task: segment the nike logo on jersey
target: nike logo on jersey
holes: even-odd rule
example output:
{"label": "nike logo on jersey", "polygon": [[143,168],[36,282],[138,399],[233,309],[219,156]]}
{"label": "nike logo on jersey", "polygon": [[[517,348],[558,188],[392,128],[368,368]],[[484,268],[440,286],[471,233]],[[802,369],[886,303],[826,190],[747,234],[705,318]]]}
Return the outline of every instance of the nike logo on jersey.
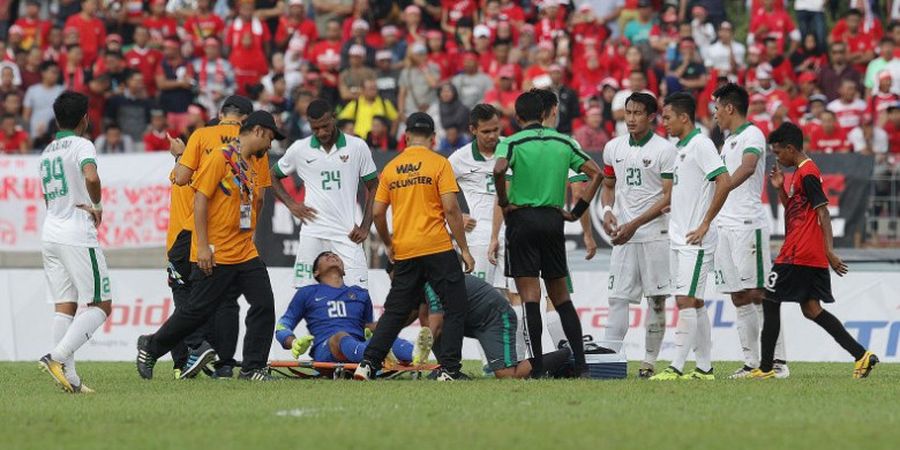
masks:
{"label": "nike logo on jersey", "polygon": [[478,169],[470,169],[470,171],[469,169],[470,173],[474,173],[478,171]]}
{"label": "nike logo on jersey", "polygon": [[676,285],[676,289],[680,289],[688,285]]}
{"label": "nike logo on jersey", "polygon": [[310,164],[316,161],[316,159],[313,159],[309,160],[305,160],[307,164]]}
{"label": "nike logo on jersey", "polygon": [[615,161],[616,163],[620,163],[620,162],[624,161],[624,157],[623,159],[616,159]]}
{"label": "nike logo on jersey", "polygon": [[747,281],[752,279],[752,277],[741,277],[740,279],[743,283],[743,281]]}
{"label": "nike logo on jersey", "polygon": [[657,285],[657,289],[662,289],[668,285],[666,284],[662,285]]}
{"label": "nike logo on jersey", "polygon": [[325,297],[316,297],[315,300],[315,302],[318,302],[325,299]]}

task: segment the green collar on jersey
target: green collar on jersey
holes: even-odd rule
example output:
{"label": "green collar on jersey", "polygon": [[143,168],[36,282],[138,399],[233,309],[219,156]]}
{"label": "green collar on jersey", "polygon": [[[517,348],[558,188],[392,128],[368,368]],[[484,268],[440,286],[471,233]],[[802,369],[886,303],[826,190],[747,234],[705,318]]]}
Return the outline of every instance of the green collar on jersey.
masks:
{"label": "green collar on jersey", "polygon": [[694,137],[699,134],[700,134],[700,128],[696,128],[690,132],[687,136],[679,141],[676,146],[679,148],[681,148],[687,145],[692,139]]}
{"label": "green collar on jersey", "polygon": [[[336,141],[336,146],[338,149],[342,148],[346,146],[346,138],[342,132],[338,131],[338,137]],[[321,144],[316,136],[312,136],[310,143],[310,147],[315,149],[321,148]]]}
{"label": "green collar on jersey", "polygon": [[638,141],[635,141],[633,137],[629,134],[629,145],[632,146],[643,147],[651,139],[653,134],[653,130],[651,128],[644,137]]}
{"label": "green collar on jersey", "polygon": [[66,137],[75,136],[76,136],[76,133],[72,130],[59,130],[55,135],[55,139],[61,139]]}
{"label": "green collar on jersey", "polygon": [[737,136],[738,135],[748,127],[752,125],[752,123],[748,121],[743,124],[734,130],[733,136]]}
{"label": "green collar on jersey", "polygon": [[472,145],[472,154],[475,161],[483,162],[487,160],[483,154],[478,150],[477,144],[477,140],[473,138]]}

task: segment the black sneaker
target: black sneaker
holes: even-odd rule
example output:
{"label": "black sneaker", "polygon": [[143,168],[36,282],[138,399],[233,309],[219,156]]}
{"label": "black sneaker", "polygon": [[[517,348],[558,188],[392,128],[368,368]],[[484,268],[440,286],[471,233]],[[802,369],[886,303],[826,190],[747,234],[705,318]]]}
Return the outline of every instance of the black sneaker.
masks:
{"label": "black sneaker", "polygon": [[211,375],[211,377],[218,379],[228,379],[233,378],[234,374],[233,375],[234,367],[230,365],[222,365],[224,366],[217,367]]}
{"label": "black sneaker", "polygon": [[654,376],[655,374],[655,369],[653,368],[641,368],[640,370],[639,368],[638,378],[641,379],[648,379]]}
{"label": "black sneaker", "polygon": [[136,360],[136,364],[137,370],[141,378],[149,380],[153,378],[153,370],[156,363],[156,358],[152,356],[149,350],[150,339],[150,335],[143,335],[138,338],[137,347],[138,352]]}
{"label": "black sneaker", "polygon": [[273,381],[274,379],[269,373],[268,368],[259,368],[257,369],[252,369],[248,371],[241,370],[238,378],[243,380],[254,381]]}
{"label": "black sneaker", "polygon": [[218,360],[218,357],[213,348],[208,342],[203,341],[199,347],[195,349],[190,349],[187,361],[181,372],[181,379],[193,378],[201,372],[209,364]]}
{"label": "black sneaker", "polygon": [[471,380],[471,377],[460,371],[452,372],[448,371],[444,369],[441,369],[436,378],[437,381],[466,381]]}

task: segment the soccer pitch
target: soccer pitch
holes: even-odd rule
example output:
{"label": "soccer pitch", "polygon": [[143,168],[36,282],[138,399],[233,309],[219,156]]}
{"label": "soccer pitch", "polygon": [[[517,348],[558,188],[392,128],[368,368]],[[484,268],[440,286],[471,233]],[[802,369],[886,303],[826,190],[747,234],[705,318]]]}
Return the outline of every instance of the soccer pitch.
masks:
{"label": "soccer pitch", "polygon": [[[652,382],[634,379],[635,367],[631,367],[628,381],[569,380],[499,381],[488,379],[451,383],[400,380],[375,382],[288,380],[266,383],[201,378],[179,381],[169,379],[171,364],[164,360],[157,365],[157,378],[150,382],[138,379],[133,363],[78,363],[78,370],[97,395],[65,395],[35,363],[0,363],[3,389],[0,393],[0,434],[7,449],[87,448],[92,449],[158,448],[275,449],[300,448],[427,448],[431,449],[506,448],[635,448],[702,449],[738,448],[893,449],[900,447],[900,365],[882,363],[867,380],[851,380],[852,363],[791,363],[792,376],[789,380],[693,382]],[[719,377],[738,367],[738,363],[716,363]],[[477,371],[478,364],[468,363],[467,372]]]}

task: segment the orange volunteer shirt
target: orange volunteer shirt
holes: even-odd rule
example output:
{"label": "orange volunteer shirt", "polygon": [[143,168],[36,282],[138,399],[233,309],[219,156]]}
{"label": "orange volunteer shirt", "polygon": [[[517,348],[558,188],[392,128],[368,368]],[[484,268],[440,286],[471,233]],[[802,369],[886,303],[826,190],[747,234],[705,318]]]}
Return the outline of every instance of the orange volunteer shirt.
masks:
{"label": "orange volunteer shirt", "polygon": [[[195,175],[190,187],[208,198],[208,209],[207,232],[209,244],[214,247],[214,263],[227,265],[238,264],[258,257],[258,253],[253,241],[253,236],[262,202],[261,198],[265,188],[271,185],[264,180],[271,180],[267,157],[260,158],[252,157],[249,165],[245,163],[244,173],[248,181],[247,185],[252,194],[251,225],[249,230],[242,230],[240,226],[240,209],[242,201],[247,201],[249,195],[237,184],[238,175],[237,164],[242,163],[237,143],[222,145],[203,158],[200,169]],[[195,232],[192,237],[190,261],[197,262],[198,238]]]}
{"label": "orange volunteer shirt", "polygon": [[445,217],[441,200],[441,194],[460,192],[449,161],[439,154],[425,147],[414,146],[407,148],[384,167],[377,191],[375,200],[392,206],[393,228],[393,247],[395,260],[404,260],[426,255],[441,253],[453,249],[451,239],[445,224]]}

